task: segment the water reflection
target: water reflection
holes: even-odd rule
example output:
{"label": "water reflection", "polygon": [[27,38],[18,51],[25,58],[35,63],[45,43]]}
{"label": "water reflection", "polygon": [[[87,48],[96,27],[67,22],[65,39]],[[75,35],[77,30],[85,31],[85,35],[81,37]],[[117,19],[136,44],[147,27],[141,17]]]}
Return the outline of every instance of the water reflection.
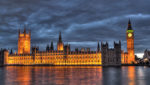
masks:
{"label": "water reflection", "polygon": [[10,66],[5,68],[6,72],[5,83],[7,85],[11,84],[20,85],[47,85],[51,84],[53,85],[57,84],[62,85],[95,85],[101,85],[102,79],[102,67],[29,67],[16,67],[14,66],[10,67]]}
{"label": "water reflection", "polygon": [[90,66],[91,67],[83,66],[78,66],[74,67],[68,66],[51,67],[45,66],[46,67],[38,66],[40,67],[34,66],[36,67],[28,66],[23,67],[19,66],[9,66],[7,67],[1,67],[0,70],[0,84],[3,85],[149,85],[150,81],[148,80],[150,77],[150,68],[148,67],[137,67],[131,66],[127,67],[104,67],[98,66],[94,67]]}
{"label": "water reflection", "polygon": [[122,77],[121,72],[121,67],[104,67],[103,70],[103,85],[121,85],[121,75]]}
{"label": "water reflection", "polygon": [[129,85],[136,85],[135,82],[135,67],[131,66],[129,67],[128,68],[128,73]]}

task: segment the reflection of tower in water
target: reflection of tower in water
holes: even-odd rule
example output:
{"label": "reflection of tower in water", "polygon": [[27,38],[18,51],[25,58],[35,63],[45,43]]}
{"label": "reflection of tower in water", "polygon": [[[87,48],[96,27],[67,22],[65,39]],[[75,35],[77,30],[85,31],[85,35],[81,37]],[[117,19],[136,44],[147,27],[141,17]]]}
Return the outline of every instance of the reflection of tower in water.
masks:
{"label": "reflection of tower in water", "polygon": [[6,75],[5,82],[6,85],[12,84],[21,85],[30,85],[31,84],[30,80],[32,79],[31,75],[31,71],[32,67],[22,67],[8,66],[10,67],[6,67],[7,71],[8,74]]}
{"label": "reflection of tower in water", "polygon": [[122,67],[122,73],[123,77],[121,78],[123,78],[122,83],[125,85],[136,85],[135,81],[136,83],[136,81],[135,77],[136,79],[135,73],[136,75],[135,71],[136,73],[135,68],[135,66],[129,66],[127,67]]}
{"label": "reflection of tower in water", "polygon": [[135,66],[129,66],[128,69],[128,78],[130,82],[129,81],[128,85],[136,85],[135,78]]}

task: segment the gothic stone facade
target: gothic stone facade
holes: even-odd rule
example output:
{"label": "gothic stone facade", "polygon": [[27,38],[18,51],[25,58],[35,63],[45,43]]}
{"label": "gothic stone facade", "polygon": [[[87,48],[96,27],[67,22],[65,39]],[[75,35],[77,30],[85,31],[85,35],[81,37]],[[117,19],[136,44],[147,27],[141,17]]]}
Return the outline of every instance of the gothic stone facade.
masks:
{"label": "gothic stone facade", "polygon": [[101,43],[102,55],[102,65],[107,66],[112,66],[110,65],[114,66],[117,65],[115,66],[120,65],[121,65],[121,43],[119,40],[119,43],[115,43],[114,41],[114,48],[109,48],[107,41],[106,44]]}

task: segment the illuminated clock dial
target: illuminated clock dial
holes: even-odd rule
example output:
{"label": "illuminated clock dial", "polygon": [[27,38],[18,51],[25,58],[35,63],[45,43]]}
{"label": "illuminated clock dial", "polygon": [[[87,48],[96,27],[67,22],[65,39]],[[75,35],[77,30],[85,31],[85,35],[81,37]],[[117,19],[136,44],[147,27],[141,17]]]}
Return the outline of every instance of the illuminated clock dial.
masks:
{"label": "illuminated clock dial", "polygon": [[128,37],[132,37],[132,33],[130,33],[129,32]]}

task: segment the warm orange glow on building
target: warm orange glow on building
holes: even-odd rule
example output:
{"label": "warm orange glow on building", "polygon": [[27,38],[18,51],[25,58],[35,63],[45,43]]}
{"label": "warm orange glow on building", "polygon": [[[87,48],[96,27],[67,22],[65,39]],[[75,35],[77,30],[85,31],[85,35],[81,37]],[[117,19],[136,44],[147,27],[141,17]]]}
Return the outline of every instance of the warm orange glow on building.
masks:
{"label": "warm orange glow on building", "polygon": [[128,64],[128,53],[126,51],[125,54],[122,50],[121,57],[121,63],[124,64]]}
{"label": "warm orange glow on building", "polygon": [[61,31],[59,34],[59,40],[57,44],[57,50],[59,51],[63,51],[64,49],[64,45],[62,41],[61,35]]}
{"label": "warm orange glow on building", "polygon": [[30,44],[31,36],[29,35],[31,35],[30,31],[27,35],[26,30],[27,29],[24,29],[24,33],[21,33],[19,29],[18,43],[18,54],[30,54]]}
{"label": "warm orange glow on building", "polygon": [[[102,61],[106,61],[107,62],[103,62],[107,64],[110,62],[111,62],[110,64],[115,63],[115,65],[117,60],[118,62],[119,61],[118,65],[125,64],[133,64],[131,63],[135,62],[134,51],[134,31],[132,30],[130,21],[129,20],[128,28],[126,32],[127,46],[127,52],[122,51],[121,48],[121,42],[119,42],[119,44],[114,43],[114,45],[115,49],[109,49],[104,46],[104,47],[106,51],[102,51],[102,48],[100,51],[100,47],[98,42],[97,51],[90,51],[90,49],[89,47],[86,51],[84,48],[79,51],[78,49],[74,51],[71,51],[70,49],[70,45],[64,46],[61,36],[61,32],[59,35],[59,39],[57,43],[57,50],[53,50],[53,43],[50,50],[48,46],[46,51],[39,51],[36,47],[33,52],[33,49],[31,54],[30,51],[31,46],[30,48],[31,33],[26,33],[26,31],[25,29],[23,34],[19,30],[18,45],[18,55],[17,53],[13,54],[9,54],[8,50],[4,52],[4,64],[7,65],[102,65]],[[106,56],[102,56],[102,54],[106,54]],[[112,59],[112,56],[113,57],[115,58]],[[109,57],[111,58],[107,58],[108,57]],[[121,60],[120,58],[121,56]],[[103,60],[102,59],[103,57]],[[116,61],[115,60],[116,58]]]}
{"label": "warm orange glow on building", "polygon": [[93,51],[89,52],[76,52],[78,53],[72,52],[67,53],[69,54],[64,54],[64,52],[62,51],[52,51],[50,52],[37,52],[31,55],[32,54],[15,54],[4,56],[7,58],[5,64],[10,65],[43,65],[41,64],[46,65],[99,65],[103,64],[100,62],[102,62],[101,58],[101,54],[102,53]]}
{"label": "warm orange glow on building", "polygon": [[128,59],[128,64],[131,64],[135,62],[134,48],[134,30],[132,30],[131,24],[129,19],[128,28],[126,32],[127,45]]}
{"label": "warm orange glow on building", "polygon": [[127,45],[127,52],[122,51],[121,56],[121,63],[124,64],[131,64],[135,63],[135,59],[134,50],[134,30],[132,29],[130,20],[129,19],[128,26],[128,27],[126,31],[126,35]]}
{"label": "warm orange glow on building", "polygon": [[57,50],[59,51],[63,51],[64,50],[64,46],[62,42],[59,42],[57,45]]}

